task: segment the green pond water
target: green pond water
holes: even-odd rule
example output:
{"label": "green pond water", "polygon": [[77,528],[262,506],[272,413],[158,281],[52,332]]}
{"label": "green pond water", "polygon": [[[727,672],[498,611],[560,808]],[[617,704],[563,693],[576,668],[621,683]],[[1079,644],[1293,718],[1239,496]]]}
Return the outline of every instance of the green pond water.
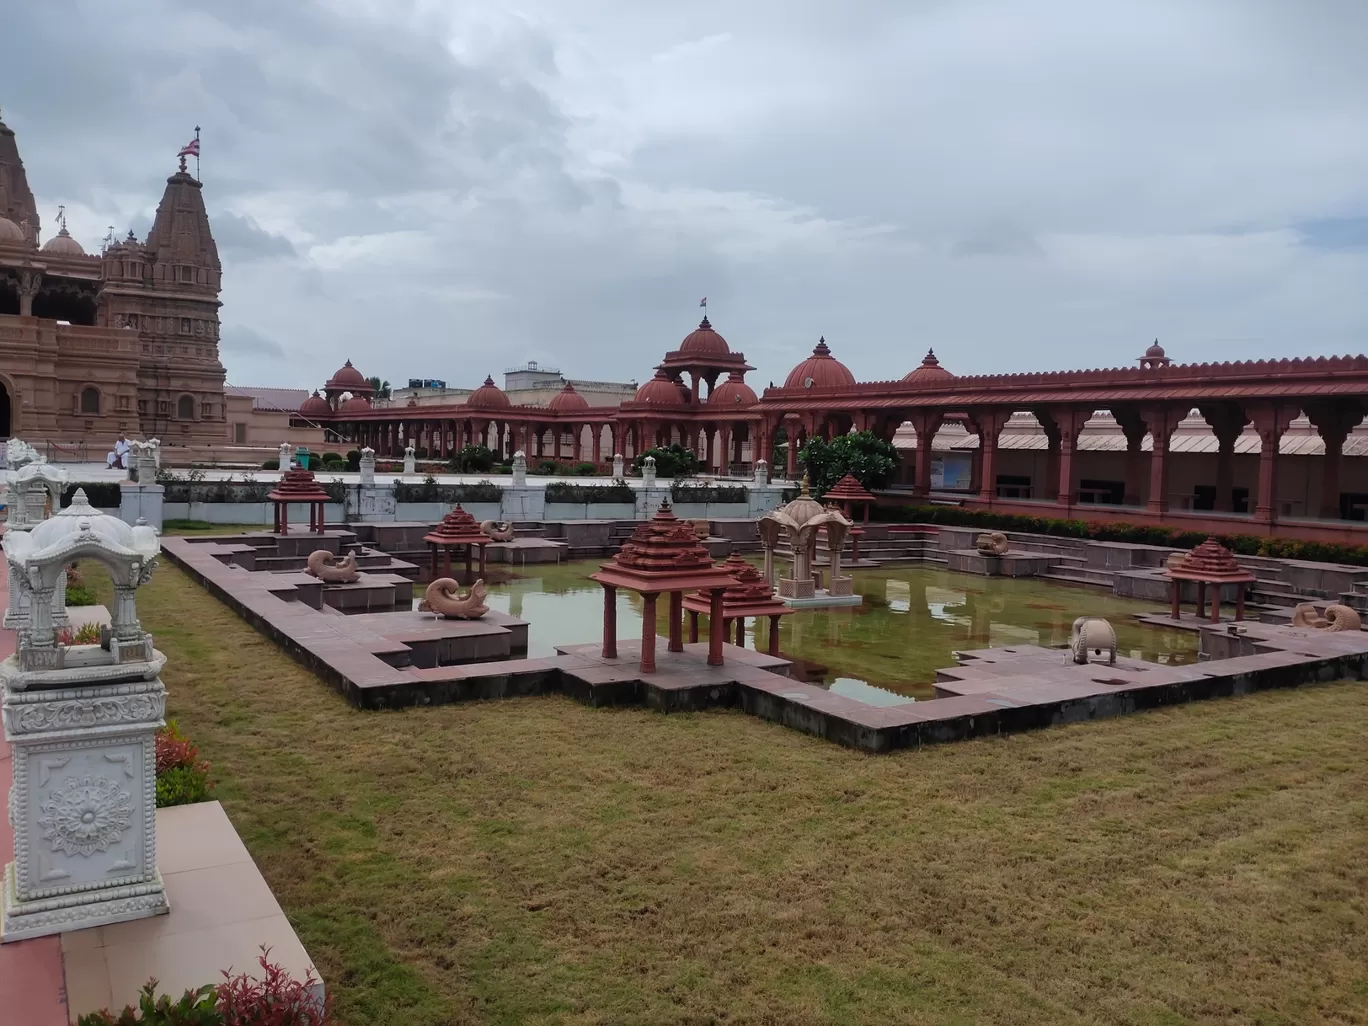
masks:
{"label": "green pond water", "polygon": [[[888,705],[909,698],[930,698],[936,669],[955,665],[954,651],[1017,645],[1064,646],[1074,618],[1084,615],[1106,617],[1117,630],[1119,654],[1169,665],[1196,662],[1197,635],[1192,632],[1156,628],[1137,622],[1134,614],[1161,611],[1155,604],[1119,598],[1099,589],[1078,588],[1027,579],[987,578],[918,566],[854,572],[855,589],[865,598],[863,606],[799,611],[782,618],[780,654],[798,663],[799,675],[856,699]],[[552,655],[556,646],[601,641],[603,589],[588,579],[601,560],[516,569],[510,579],[487,581],[490,606],[530,622],[529,657]],[[641,636],[641,599],[634,594],[618,591],[618,637],[623,640]],[[658,633],[666,633],[665,602],[659,602]],[[759,626],[759,648],[768,647],[768,623]],[[756,648],[754,620],[748,622],[747,647]],[[700,639],[706,636],[706,618],[702,619]]]}

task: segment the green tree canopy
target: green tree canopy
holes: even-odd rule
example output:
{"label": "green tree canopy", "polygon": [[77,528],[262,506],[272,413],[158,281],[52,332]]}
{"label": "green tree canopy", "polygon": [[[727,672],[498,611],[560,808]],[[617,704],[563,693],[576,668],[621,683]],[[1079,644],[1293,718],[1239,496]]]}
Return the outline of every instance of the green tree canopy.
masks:
{"label": "green tree canopy", "polygon": [[383,381],[379,376],[371,376],[368,381],[374,392],[374,397],[378,399],[387,399],[391,397],[391,384],[387,381]]}
{"label": "green tree canopy", "polygon": [[670,478],[687,477],[697,472],[701,465],[690,450],[686,449],[676,442],[666,447],[657,447],[644,451],[635,457],[634,464],[637,473],[640,473],[645,457],[650,456],[655,458],[657,476],[661,478]]}
{"label": "green tree canopy", "polygon": [[897,453],[893,445],[868,430],[839,436],[829,442],[818,437],[810,438],[800,449],[797,457],[808,475],[811,494],[816,498],[828,492],[845,474],[851,474],[866,488],[871,490],[884,487],[888,484],[896,468]]}

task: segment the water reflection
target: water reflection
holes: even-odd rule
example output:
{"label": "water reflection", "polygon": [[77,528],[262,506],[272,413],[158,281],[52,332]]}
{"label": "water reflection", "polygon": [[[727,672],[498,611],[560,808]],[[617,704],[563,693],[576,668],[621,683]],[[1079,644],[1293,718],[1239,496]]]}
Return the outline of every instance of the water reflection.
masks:
{"label": "water reflection", "polygon": [[[954,651],[1021,645],[1061,647],[1067,643],[1073,619],[1081,615],[1106,616],[1117,630],[1119,653],[1161,664],[1188,664],[1196,660],[1196,636],[1189,632],[1150,627],[1134,620],[1135,613],[1155,611],[1153,604],[1118,598],[1100,590],[1074,588],[1026,579],[978,578],[924,566],[855,572],[855,586],[866,602],[861,607],[803,611],[782,618],[780,652],[797,662],[798,675],[826,683],[835,692],[873,703],[931,697],[936,668],[954,665]],[[489,605],[531,622],[529,656],[550,655],[556,646],[600,641],[602,628],[602,590],[586,577],[598,567],[597,560],[535,568],[489,587]],[[618,638],[640,637],[642,603],[637,595],[620,590],[617,597]],[[768,625],[750,623],[747,630],[746,647],[763,650],[768,646]],[[657,631],[665,631],[663,601]]]}

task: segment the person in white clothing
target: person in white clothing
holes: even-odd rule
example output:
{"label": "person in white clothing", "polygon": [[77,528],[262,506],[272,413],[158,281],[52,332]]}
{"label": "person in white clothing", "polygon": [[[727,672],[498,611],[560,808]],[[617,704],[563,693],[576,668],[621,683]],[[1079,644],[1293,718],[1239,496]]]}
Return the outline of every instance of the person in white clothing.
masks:
{"label": "person in white clothing", "polygon": [[110,468],[117,467],[123,469],[128,469],[128,459],[132,447],[121,432],[116,441],[113,451],[108,454],[107,461]]}

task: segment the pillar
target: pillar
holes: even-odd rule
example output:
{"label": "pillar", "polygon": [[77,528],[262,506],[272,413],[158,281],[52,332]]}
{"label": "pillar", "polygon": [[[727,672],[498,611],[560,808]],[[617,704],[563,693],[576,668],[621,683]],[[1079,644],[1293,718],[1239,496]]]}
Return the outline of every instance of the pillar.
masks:
{"label": "pillar", "polygon": [[19,272],[19,316],[31,316],[33,300],[40,289],[43,275],[41,270],[29,268],[25,269],[21,268]]}
{"label": "pillar", "polygon": [[656,629],[657,625],[656,608],[657,595],[653,593],[644,593],[643,597],[643,622],[641,642],[640,671],[644,673],[653,673],[656,668],[655,658],[656,644]]}
{"label": "pillar", "polygon": [[788,480],[796,479],[798,442],[797,433],[797,426],[794,422],[790,422],[785,425],[786,429],[786,471]]}
{"label": "pillar", "polygon": [[780,621],[781,617],[779,614],[773,614],[769,618],[768,654],[775,657],[779,656]]}
{"label": "pillar", "polygon": [[689,639],[690,643],[697,643],[699,635],[699,616],[698,612],[694,610],[689,610]]}
{"label": "pillar", "polygon": [[601,424],[591,425],[592,437],[592,460],[596,467],[602,462],[601,455],[601,447],[603,426]]}
{"label": "pillar", "polygon": [[1325,449],[1322,464],[1322,482],[1318,516],[1335,520],[1341,518],[1340,497],[1340,473],[1343,445],[1348,435],[1364,418],[1364,412],[1358,404],[1332,403],[1309,403],[1305,412],[1321,436]]}
{"label": "pillar", "polygon": [[1277,476],[1280,440],[1297,412],[1296,408],[1275,403],[1250,408],[1250,413],[1261,442],[1258,488],[1255,519],[1271,524],[1276,520],[1277,504]]}
{"label": "pillar", "polygon": [[[971,425],[978,434],[980,439],[978,470],[978,495],[981,502],[992,503],[996,498],[996,452],[1001,432],[1010,418],[1010,411],[1000,410],[971,412]],[[868,509],[866,505],[866,523],[868,518]]]}
{"label": "pillar", "polygon": [[735,620],[735,644],[741,648],[745,647],[745,616],[738,616]]}
{"label": "pillar", "polygon": [[668,651],[678,653],[684,650],[682,638],[682,591],[673,591],[669,593],[668,624],[669,632]]}
{"label": "pillar", "polygon": [[1053,412],[1053,419],[1058,430],[1058,469],[1055,496],[1056,503],[1067,508],[1074,504],[1076,488],[1076,470],[1075,455],[1079,438],[1086,423],[1092,416],[1092,411],[1075,408],[1062,408]]}
{"label": "pillar", "polygon": [[935,435],[943,421],[943,415],[938,411],[917,411],[910,418],[917,436],[917,459],[915,475],[914,494],[923,498],[928,495],[931,487],[931,469],[932,445]]}
{"label": "pillar", "polygon": [[723,604],[724,588],[716,587],[710,591],[710,626],[709,649],[707,660],[708,665],[718,666],[723,664],[723,647],[725,636],[725,630],[723,626]]}
{"label": "pillar", "polygon": [[729,473],[732,462],[732,434],[729,426],[724,425],[720,430],[719,463],[719,473],[725,475]]}
{"label": "pillar", "polygon": [[602,658],[617,659],[616,621],[616,588],[605,584],[603,588],[604,592],[603,638]]}
{"label": "pillar", "polygon": [[1143,415],[1151,438],[1150,475],[1147,511],[1152,514],[1161,515],[1168,510],[1167,481],[1167,450],[1172,436],[1178,425],[1186,414],[1188,410],[1171,407],[1158,407],[1145,410]]}

